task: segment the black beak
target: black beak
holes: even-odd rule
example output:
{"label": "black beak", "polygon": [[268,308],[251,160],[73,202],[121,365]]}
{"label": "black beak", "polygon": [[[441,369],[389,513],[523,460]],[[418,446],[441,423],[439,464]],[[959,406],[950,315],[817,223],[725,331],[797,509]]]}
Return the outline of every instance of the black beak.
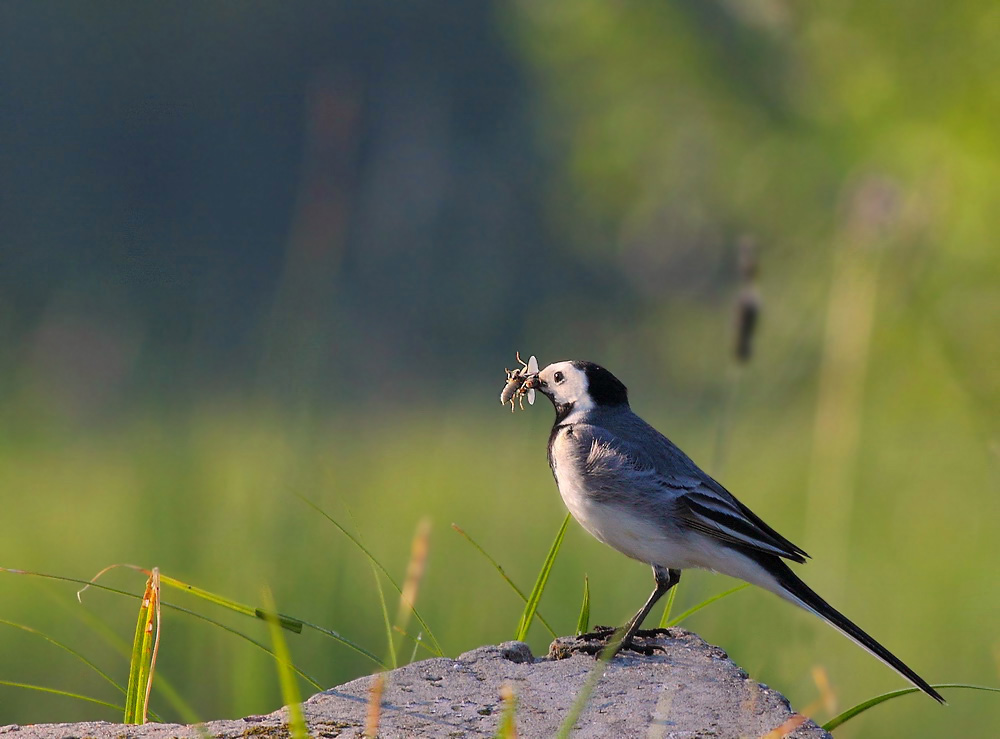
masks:
{"label": "black beak", "polygon": [[537,389],[541,388],[545,384],[539,378],[537,373],[528,376],[524,382],[522,386],[525,389]]}

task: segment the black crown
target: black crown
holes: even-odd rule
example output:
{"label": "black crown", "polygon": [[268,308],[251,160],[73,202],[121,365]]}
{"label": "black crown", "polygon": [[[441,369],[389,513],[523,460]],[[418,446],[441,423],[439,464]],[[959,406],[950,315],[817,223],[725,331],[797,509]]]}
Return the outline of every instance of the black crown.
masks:
{"label": "black crown", "polygon": [[602,367],[591,362],[580,361],[572,363],[578,368],[584,371],[587,377],[589,394],[596,404],[604,406],[628,405],[627,387],[609,371]]}

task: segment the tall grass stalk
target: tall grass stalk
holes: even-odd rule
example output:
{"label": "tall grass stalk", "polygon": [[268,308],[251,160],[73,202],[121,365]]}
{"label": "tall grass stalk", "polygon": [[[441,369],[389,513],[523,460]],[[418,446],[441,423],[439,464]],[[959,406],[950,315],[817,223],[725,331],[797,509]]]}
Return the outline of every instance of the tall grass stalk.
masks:
{"label": "tall grass stalk", "polygon": [[394,640],[392,624],[389,615],[384,592],[378,570],[372,563],[369,563],[372,571],[384,624],[386,631],[386,648],[389,668],[396,669],[398,665]]}
{"label": "tall grass stalk", "polygon": [[[388,667],[395,670],[398,666],[393,633],[393,626],[389,616],[388,609],[383,586],[379,572],[374,562],[369,561],[372,572],[386,634]],[[358,542],[364,542],[351,509],[345,503],[344,507],[357,533]],[[403,630],[401,633],[406,634]]]}
{"label": "tall grass stalk", "polygon": [[301,696],[292,665],[293,665],[287,643],[283,633],[281,620],[278,615],[273,596],[268,588],[263,588],[261,598],[265,608],[264,617],[268,624],[274,653],[274,657],[283,701],[288,711],[289,733],[293,739],[308,739],[309,735],[301,704]]}

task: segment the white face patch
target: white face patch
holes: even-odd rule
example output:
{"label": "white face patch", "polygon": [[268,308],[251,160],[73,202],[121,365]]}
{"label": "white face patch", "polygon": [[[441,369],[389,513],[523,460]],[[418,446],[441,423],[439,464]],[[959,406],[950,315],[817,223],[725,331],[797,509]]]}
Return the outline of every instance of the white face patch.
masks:
{"label": "white face patch", "polygon": [[586,412],[594,408],[595,404],[589,393],[586,373],[567,361],[552,363],[539,372],[539,379],[546,383],[542,391],[551,397],[556,406],[572,406],[571,414],[575,416]]}

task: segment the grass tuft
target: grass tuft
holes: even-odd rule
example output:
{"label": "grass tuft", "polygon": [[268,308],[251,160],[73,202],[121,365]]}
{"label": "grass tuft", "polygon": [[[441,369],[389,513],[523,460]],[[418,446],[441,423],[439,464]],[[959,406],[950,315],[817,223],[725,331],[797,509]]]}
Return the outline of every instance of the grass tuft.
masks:
{"label": "grass tuft", "polygon": [[562,544],[567,527],[571,517],[569,513],[567,513],[544,561],[535,584],[527,600],[514,638],[518,641],[525,641],[536,612],[554,563]]}
{"label": "grass tuft", "polygon": [[129,678],[123,720],[125,724],[143,724],[147,722],[149,701],[159,644],[161,619],[160,596],[160,577],[158,568],[154,567],[149,576],[141,600],[131,656]]}

